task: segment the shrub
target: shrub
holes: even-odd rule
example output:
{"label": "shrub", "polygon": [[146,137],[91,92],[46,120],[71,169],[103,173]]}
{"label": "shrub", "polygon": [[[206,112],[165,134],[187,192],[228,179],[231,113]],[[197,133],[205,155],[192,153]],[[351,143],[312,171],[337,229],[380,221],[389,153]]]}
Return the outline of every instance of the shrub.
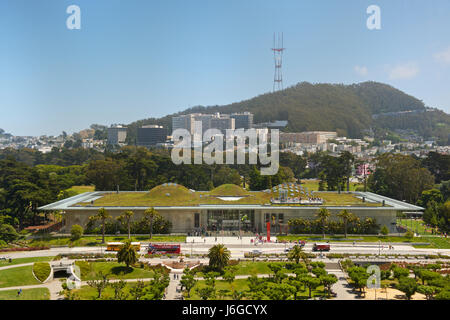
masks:
{"label": "shrub", "polygon": [[8,243],[12,242],[18,239],[19,238],[19,234],[16,231],[11,225],[7,224],[1,224],[0,227],[0,240],[2,240]]}
{"label": "shrub", "polygon": [[416,291],[418,286],[415,280],[415,279],[410,278],[406,277],[401,277],[397,286],[397,289],[403,292],[407,298],[409,301]]}
{"label": "shrub", "polygon": [[71,229],[71,240],[74,241],[80,239],[83,234],[83,228],[79,225],[73,225]]}
{"label": "shrub", "polygon": [[410,240],[412,240],[414,237],[414,233],[410,230],[409,230],[405,233],[404,237]]}
{"label": "shrub", "polygon": [[382,235],[387,236],[389,233],[389,231],[386,225],[385,225],[381,228],[380,232]]}
{"label": "shrub", "polygon": [[39,281],[44,282],[49,276],[51,272],[51,268],[49,263],[47,262],[35,262],[33,266],[33,272],[36,277]]}

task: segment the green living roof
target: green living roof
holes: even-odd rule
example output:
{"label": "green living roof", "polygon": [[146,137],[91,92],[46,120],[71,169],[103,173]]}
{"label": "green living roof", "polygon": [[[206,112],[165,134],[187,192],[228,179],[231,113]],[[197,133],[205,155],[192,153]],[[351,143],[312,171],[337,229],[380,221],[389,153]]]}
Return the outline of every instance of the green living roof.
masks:
{"label": "green living roof", "polygon": [[[175,184],[164,184],[156,187],[147,192],[101,192],[94,193],[93,197],[82,199],[78,202],[73,203],[70,207],[138,207],[169,206],[173,207],[182,206],[217,205],[256,205],[291,206],[307,207],[312,205],[288,204],[272,204],[270,199],[279,197],[279,190],[252,191],[248,191],[241,187],[236,185],[228,184],[220,186],[210,191],[196,191],[188,189],[183,186]],[[369,201],[363,202],[362,197],[357,193],[314,192],[312,196],[323,199],[323,206],[348,206],[371,207],[382,206],[381,202],[377,202]],[[289,197],[299,197],[306,198],[305,194],[300,191],[293,189],[289,193]]]}

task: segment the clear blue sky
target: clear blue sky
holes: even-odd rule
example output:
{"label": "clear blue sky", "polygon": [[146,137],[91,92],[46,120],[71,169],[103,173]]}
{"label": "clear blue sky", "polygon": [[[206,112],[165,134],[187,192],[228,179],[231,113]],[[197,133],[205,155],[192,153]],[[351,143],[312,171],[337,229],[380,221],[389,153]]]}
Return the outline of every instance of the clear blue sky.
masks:
{"label": "clear blue sky", "polygon": [[[58,135],[63,130],[71,133],[86,128],[91,124],[127,123],[149,117],[158,117],[197,105],[221,105],[246,99],[272,90],[273,73],[272,39],[274,31],[284,32],[285,48],[283,75],[285,87],[302,81],[317,82],[350,83],[372,80],[388,83],[423,100],[427,105],[450,111],[450,1],[446,0],[329,0],[281,0],[277,1],[257,0],[69,0],[0,0],[0,127],[15,135]],[[381,6],[381,30],[371,31],[366,28],[366,8],[372,4]],[[81,7],[81,30],[67,30],[66,25],[66,9],[71,3]]]}

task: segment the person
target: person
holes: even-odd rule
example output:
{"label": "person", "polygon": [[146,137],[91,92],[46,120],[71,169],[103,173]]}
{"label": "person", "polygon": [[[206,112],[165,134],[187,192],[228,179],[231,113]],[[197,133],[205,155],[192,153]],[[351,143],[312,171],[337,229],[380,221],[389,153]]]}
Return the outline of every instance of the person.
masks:
{"label": "person", "polygon": [[19,289],[18,294],[18,296],[20,296],[22,292],[22,289]]}

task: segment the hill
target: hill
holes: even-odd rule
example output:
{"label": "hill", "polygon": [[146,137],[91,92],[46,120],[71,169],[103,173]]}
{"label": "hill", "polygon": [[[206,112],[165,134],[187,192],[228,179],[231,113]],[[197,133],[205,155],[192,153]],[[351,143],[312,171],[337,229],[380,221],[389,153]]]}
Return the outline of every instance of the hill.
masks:
{"label": "hill", "polygon": [[279,120],[289,120],[286,130],[291,132],[316,130],[337,131],[339,135],[343,135],[354,138],[362,136],[364,131],[372,128],[376,128],[384,130],[409,129],[415,130],[418,134],[427,138],[436,137],[447,142],[450,129],[450,115],[439,110],[426,108],[422,101],[399,90],[389,85],[375,82],[367,82],[349,85],[335,84],[313,84],[304,82],[280,91],[260,95],[251,99],[222,106],[196,107],[158,119],[154,118],[137,121],[128,125],[129,129],[128,142],[133,143],[136,135],[137,127],[146,124],[158,124],[163,125],[171,129],[171,116],[196,112],[209,113],[219,112],[226,113],[249,111],[253,113],[255,123]]}

